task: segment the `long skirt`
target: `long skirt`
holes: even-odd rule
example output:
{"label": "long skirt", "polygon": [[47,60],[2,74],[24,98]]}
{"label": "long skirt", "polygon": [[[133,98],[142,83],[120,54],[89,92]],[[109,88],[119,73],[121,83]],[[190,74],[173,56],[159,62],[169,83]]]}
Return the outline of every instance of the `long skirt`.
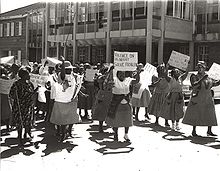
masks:
{"label": "long skirt", "polygon": [[74,102],[65,103],[57,102],[55,101],[51,115],[50,122],[57,125],[65,125],[79,123],[80,121],[80,117],[77,113],[77,100],[72,101]]}
{"label": "long skirt", "polygon": [[142,94],[140,99],[133,97],[132,96],[131,103],[133,107],[147,107],[148,107],[148,106],[150,102],[151,95],[149,91],[146,89],[145,89]]}
{"label": "long skirt", "polygon": [[195,126],[217,126],[217,121],[215,109],[214,101],[212,98],[211,91],[209,90],[204,90],[202,89],[198,94],[197,96],[193,97],[191,97],[186,110],[182,123],[190,125]]}
{"label": "long skirt", "polygon": [[1,121],[3,121],[11,119],[12,115],[11,108],[9,104],[9,98],[7,94],[0,94],[1,102],[1,111],[0,118],[1,116]]}
{"label": "long skirt", "polygon": [[160,117],[162,113],[162,106],[165,100],[167,93],[157,93],[153,94],[153,95],[150,101],[148,108],[148,112],[150,115],[154,115],[156,117]]}
{"label": "long skirt", "polygon": [[92,109],[92,119],[95,120],[101,121],[105,121],[105,119],[107,115],[109,106],[111,102],[112,96],[112,92],[110,91],[103,90],[99,90],[96,96],[96,99],[94,105]]}
{"label": "long skirt", "polygon": [[107,115],[106,120],[107,125],[111,126],[112,127],[128,127],[133,126],[132,109],[130,104],[128,103],[126,104],[119,104],[119,106],[118,107],[114,118],[108,117]]}
{"label": "long skirt", "polygon": [[183,107],[184,107],[184,103],[183,96],[181,96],[181,94],[177,92],[173,92],[168,96],[167,96],[165,101],[162,107],[162,113],[161,117],[165,118],[164,119],[176,121],[182,118],[184,114]]}

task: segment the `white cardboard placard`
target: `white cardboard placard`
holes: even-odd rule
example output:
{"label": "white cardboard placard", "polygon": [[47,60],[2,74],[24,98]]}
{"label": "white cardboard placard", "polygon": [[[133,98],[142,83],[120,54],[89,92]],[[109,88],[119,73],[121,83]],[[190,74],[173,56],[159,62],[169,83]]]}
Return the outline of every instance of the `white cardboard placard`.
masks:
{"label": "white cardboard placard", "polygon": [[121,71],[132,71],[136,70],[138,61],[138,52],[122,52],[114,51],[114,66],[116,70]]}
{"label": "white cardboard placard", "polygon": [[182,70],[186,71],[186,70],[188,66],[188,64],[190,60],[190,56],[174,51],[172,51],[170,58],[168,62],[171,66],[178,68]]}

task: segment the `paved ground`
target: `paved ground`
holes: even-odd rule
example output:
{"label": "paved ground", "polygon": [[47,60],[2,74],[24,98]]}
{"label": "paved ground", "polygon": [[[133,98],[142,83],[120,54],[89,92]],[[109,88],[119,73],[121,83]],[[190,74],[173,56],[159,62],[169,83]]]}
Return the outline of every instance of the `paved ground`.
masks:
{"label": "paved ground", "polygon": [[[131,141],[130,143],[123,140],[124,128],[119,129],[119,142],[114,142],[113,139],[112,129],[105,126],[105,133],[98,133],[98,122],[85,122],[75,125],[73,130],[74,138],[68,139],[60,144],[54,134],[53,126],[40,121],[37,126],[33,131],[34,137],[31,143],[26,141],[24,148],[20,148],[16,145],[17,141],[16,138],[17,134],[14,130],[8,135],[4,135],[4,127],[2,127],[1,146],[1,171],[15,171],[13,170],[32,171],[46,170],[48,171],[77,170],[103,171],[107,170],[146,171],[161,171],[172,170],[176,171],[197,170],[201,171],[214,170],[220,170],[220,126],[213,128],[213,132],[219,135],[217,138],[205,136],[207,128],[199,127],[197,133],[202,137],[191,137],[191,127],[186,125],[180,124],[182,129],[178,132],[172,130],[168,128],[163,127],[164,123],[163,119],[159,120],[161,126],[155,126],[152,122],[155,121],[153,116],[151,116],[151,122],[144,121],[134,123],[135,125],[130,130],[129,134]],[[216,105],[217,117],[220,122],[220,105]],[[144,120],[144,109],[141,109],[139,119]]]}

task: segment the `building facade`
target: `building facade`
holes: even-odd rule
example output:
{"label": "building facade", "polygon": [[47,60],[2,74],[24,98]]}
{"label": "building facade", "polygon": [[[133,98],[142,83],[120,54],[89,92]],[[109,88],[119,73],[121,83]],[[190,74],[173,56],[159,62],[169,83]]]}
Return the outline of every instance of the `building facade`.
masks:
{"label": "building facade", "polygon": [[37,3],[32,5],[31,5],[1,14],[0,15],[0,57],[11,56],[16,56],[17,63],[25,63],[28,61],[36,61],[40,62],[42,57],[44,56],[44,52],[45,36],[44,34],[45,30],[45,3]]}
{"label": "building facade", "polygon": [[[163,62],[167,62],[173,49],[174,50],[191,56],[191,69],[194,69],[195,65],[198,60],[205,60],[209,66],[214,62],[220,63],[219,55],[220,51],[218,47],[220,43],[220,4],[219,0],[166,0],[158,1],[115,1],[79,2],[39,3],[9,12],[0,15],[0,56],[12,55],[17,54],[21,59],[31,61],[39,61],[46,56],[53,57],[58,57],[62,55],[67,59],[74,63],[88,62],[92,64],[99,62],[113,62],[114,51],[125,51],[138,52],[138,61],[144,63],[149,62],[153,64],[159,64]],[[22,28],[22,35],[19,35],[19,28]],[[17,30],[13,34],[13,29]]]}

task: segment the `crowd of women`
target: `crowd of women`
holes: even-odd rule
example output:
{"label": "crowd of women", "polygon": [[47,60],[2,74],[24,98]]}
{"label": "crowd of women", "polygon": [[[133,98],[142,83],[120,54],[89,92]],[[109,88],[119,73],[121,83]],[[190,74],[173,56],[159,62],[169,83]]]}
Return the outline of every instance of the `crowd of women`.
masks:
{"label": "crowd of women", "polygon": [[[125,141],[130,141],[128,134],[130,126],[133,126],[133,120],[138,120],[138,115],[140,107],[145,107],[145,119],[150,120],[149,114],[155,116],[155,126],[159,125],[159,118],[165,119],[165,126],[177,131],[180,130],[179,122],[182,118],[183,123],[193,126],[192,136],[198,136],[196,130],[196,126],[208,126],[207,134],[210,136],[217,136],[211,131],[212,126],[217,126],[217,121],[214,102],[212,96],[211,87],[220,85],[220,81],[209,78],[205,71],[206,69],[206,63],[200,60],[197,65],[198,72],[190,77],[192,92],[186,111],[184,113],[184,97],[182,91],[182,84],[188,73],[188,69],[184,72],[172,67],[171,72],[168,72],[169,64],[162,64],[157,67],[157,75],[153,75],[151,79],[152,83],[148,86],[142,86],[144,79],[142,75],[144,68],[143,64],[138,64],[136,71],[115,71],[113,66],[109,67],[99,64],[93,68],[99,70],[92,81],[85,78],[85,71],[92,68],[88,63],[73,66],[69,61],[65,61],[63,57],[61,57],[62,64],[58,64],[54,67],[49,67],[47,60],[41,67],[36,63],[32,66],[19,66],[15,64],[11,66],[7,65],[1,65],[1,79],[13,79],[14,81],[9,94],[1,94],[1,121],[7,126],[7,130],[16,129],[18,134],[18,143],[22,144],[24,139],[33,137],[31,130],[35,126],[35,122],[39,115],[39,110],[43,111],[45,122],[49,122],[55,125],[56,135],[62,143],[68,136],[72,137],[72,130],[73,124],[79,123],[86,119],[90,119],[99,121],[99,133],[103,132],[103,124],[105,123],[114,130],[114,140],[118,142],[118,128],[124,127],[124,137]],[[47,75],[48,79],[44,86],[45,90],[46,103],[38,102],[39,90],[43,85],[34,86],[30,80],[30,73],[36,74]],[[84,109],[84,115],[81,114]],[[91,115],[88,113],[91,109]],[[171,127],[168,123],[171,122]],[[152,88],[151,92],[149,86]]]}

